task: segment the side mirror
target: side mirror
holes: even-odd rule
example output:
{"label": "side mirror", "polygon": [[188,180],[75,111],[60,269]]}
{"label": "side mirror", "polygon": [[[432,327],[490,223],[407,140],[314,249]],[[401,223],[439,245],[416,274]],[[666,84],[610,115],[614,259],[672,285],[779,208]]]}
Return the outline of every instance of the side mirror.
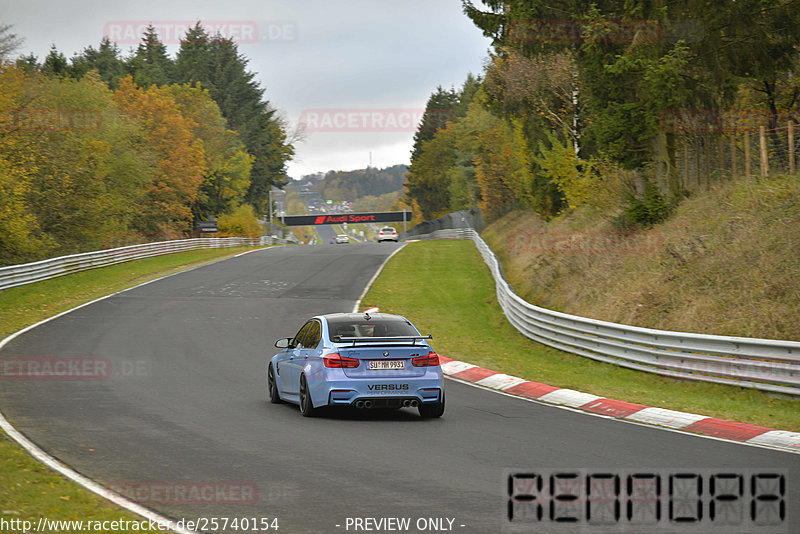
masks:
{"label": "side mirror", "polygon": [[280,348],[290,348],[291,346],[291,338],[281,338],[275,341],[275,347]]}

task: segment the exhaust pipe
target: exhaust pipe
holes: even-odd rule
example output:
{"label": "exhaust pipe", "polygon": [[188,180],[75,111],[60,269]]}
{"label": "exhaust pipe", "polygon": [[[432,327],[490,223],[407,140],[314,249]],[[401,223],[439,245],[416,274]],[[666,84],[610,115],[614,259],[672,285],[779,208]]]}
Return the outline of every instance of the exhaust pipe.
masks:
{"label": "exhaust pipe", "polygon": [[402,402],[402,406],[405,407],[409,407],[410,405],[410,400],[405,400]]}
{"label": "exhaust pipe", "polygon": [[373,404],[372,401],[365,401],[364,403],[364,407],[368,409],[371,408],[372,408]]}
{"label": "exhaust pipe", "polygon": [[365,406],[365,402],[360,400],[356,402],[355,406],[360,409],[363,409]]}
{"label": "exhaust pipe", "polygon": [[419,404],[417,400],[414,400],[410,401],[410,406],[413,407],[418,407],[418,403]]}

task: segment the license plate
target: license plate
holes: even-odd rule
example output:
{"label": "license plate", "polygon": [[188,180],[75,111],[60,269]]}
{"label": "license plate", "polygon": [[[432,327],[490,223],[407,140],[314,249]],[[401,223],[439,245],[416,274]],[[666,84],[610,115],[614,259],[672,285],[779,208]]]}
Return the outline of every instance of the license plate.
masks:
{"label": "license plate", "polygon": [[401,370],[405,369],[405,360],[369,360],[369,370]]}

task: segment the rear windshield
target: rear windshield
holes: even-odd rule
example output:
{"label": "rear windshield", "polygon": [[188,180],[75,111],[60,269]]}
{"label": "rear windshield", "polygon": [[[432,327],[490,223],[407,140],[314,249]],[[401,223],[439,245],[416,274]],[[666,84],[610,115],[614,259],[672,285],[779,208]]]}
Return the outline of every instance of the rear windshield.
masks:
{"label": "rear windshield", "polygon": [[342,318],[328,319],[329,332],[329,336],[332,342],[335,336],[346,337],[375,337],[408,336],[417,336],[421,334],[408,322],[402,319],[380,319],[376,318],[368,320],[358,317],[353,319]]}

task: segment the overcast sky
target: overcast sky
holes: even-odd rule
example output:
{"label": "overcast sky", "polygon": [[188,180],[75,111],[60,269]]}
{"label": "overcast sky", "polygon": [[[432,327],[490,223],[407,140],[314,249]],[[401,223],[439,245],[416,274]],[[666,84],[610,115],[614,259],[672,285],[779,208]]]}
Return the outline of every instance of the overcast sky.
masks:
{"label": "overcast sky", "polygon": [[369,163],[370,151],[375,168],[408,162],[414,129],[428,97],[437,85],[460,87],[469,72],[480,74],[490,43],[462,12],[460,0],[235,0],[220,1],[176,0],[137,0],[124,2],[111,0],[0,0],[0,23],[14,25],[13,31],[25,39],[19,54],[35,53],[42,60],[52,43],[68,57],[90,45],[96,47],[105,34],[118,41],[126,54],[136,44],[140,27],[153,22],[174,55],[182,28],[200,20],[238,39],[240,51],[251,60],[249,66],[266,91],[265,96],[294,127],[302,118],[307,125],[306,139],[296,145],[296,157],[289,165],[289,174],[294,178],[313,172],[362,168]]}

